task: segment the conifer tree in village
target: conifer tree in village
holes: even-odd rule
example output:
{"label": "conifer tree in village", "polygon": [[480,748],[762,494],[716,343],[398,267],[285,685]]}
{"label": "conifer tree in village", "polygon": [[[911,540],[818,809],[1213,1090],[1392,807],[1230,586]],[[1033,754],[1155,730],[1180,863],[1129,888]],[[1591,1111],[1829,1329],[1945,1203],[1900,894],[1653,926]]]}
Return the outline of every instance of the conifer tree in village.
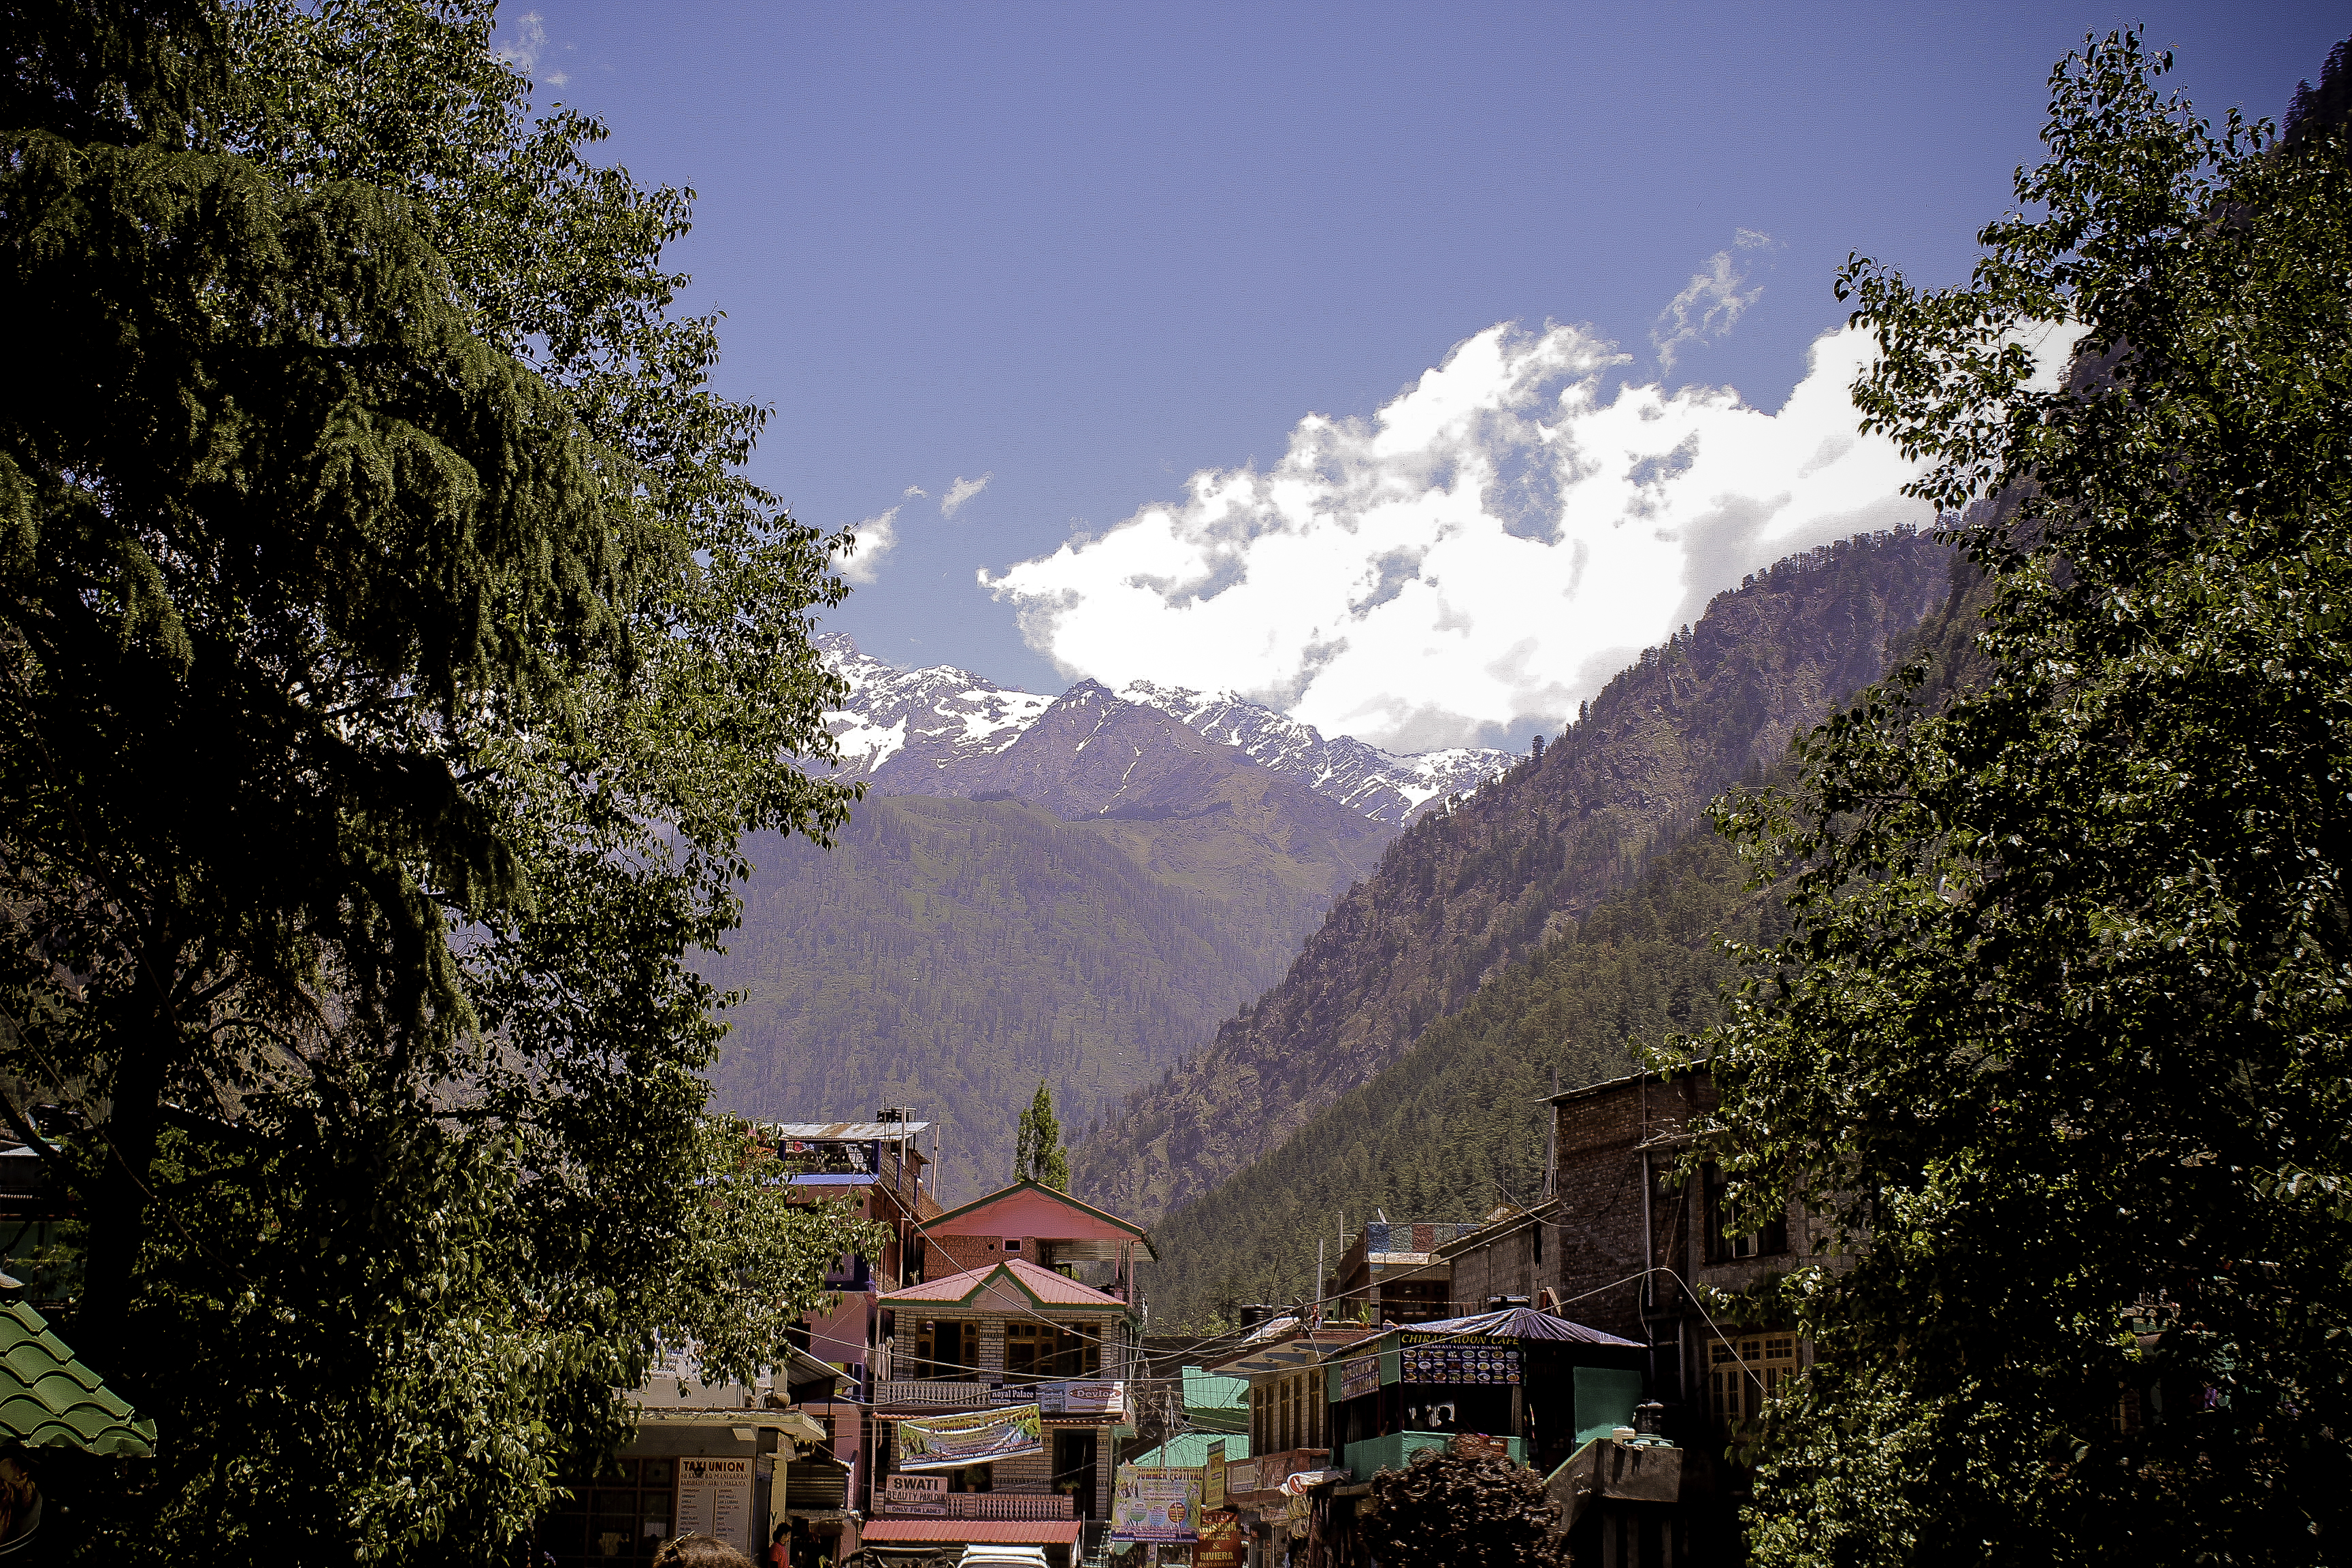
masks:
{"label": "conifer tree in village", "polygon": [[[1840,281],[1884,352],[1855,390],[1867,421],[1928,462],[1915,492],[1969,521],[1958,536],[1986,576],[1989,682],[1939,708],[1921,701],[1916,668],[1804,741],[1794,792],[1736,802],[1723,819],[1767,879],[1790,878],[1792,934],[1759,952],[1726,1022],[1700,1043],[1726,1095],[1717,1130],[1695,1155],[1730,1172],[1732,1204],[1759,1214],[1796,1195],[1831,1221],[1851,1267],[1801,1267],[1748,1307],[1801,1325],[1817,1360],[1754,1437],[1750,1549],[1765,1563],[2341,1562],[2352,1552],[2352,910],[2344,882],[2352,826],[2352,166],[2344,129],[2304,123],[2291,148],[2232,116],[2217,132],[2158,85],[2169,61],[2111,34],[2053,72],[2044,163],[2018,176],[2020,209],[1989,226],[1971,283],[1933,291],[1857,258]],[[2073,353],[2067,374],[2045,374],[2031,346],[2046,336]]]}
{"label": "conifer tree in village", "polygon": [[1033,1181],[1058,1190],[1066,1190],[1069,1183],[1068,1159],[1049,1085],[1042,1079],[1031,1104],[1021,1115],[1016,1132],[1014,1179]]}
{"label": "conifer tree in village", "polygon": [[831,831],[849,795],[779,759],[823,752],[831,685],[809,644],[809,614],[840,595],[823,538],[740,477],[761,416],[709,390],[715,322],[676,315],[660,250],[686,226],[686,199],[586,162],[593,121],[530,109],[530,85],[491,53],[488,4],[117,3],[9,7],[10,68],[0,79],[0,255],[18,368],[0,395],[0,1112],[81,1207],[87,1269],[66,1336],[162,1433],[152,1463],[50,1470],[51,1525],[120,1563],[502,1559],[562,1475],[626,1435],[623,1402],[661,1344],[694,1341],[713,1376],[753,1373],[860,1232],[835,1212],[785,1207],[744,1130],[701,1118],[716,998],[682,960],[725,937],[745,830]]}

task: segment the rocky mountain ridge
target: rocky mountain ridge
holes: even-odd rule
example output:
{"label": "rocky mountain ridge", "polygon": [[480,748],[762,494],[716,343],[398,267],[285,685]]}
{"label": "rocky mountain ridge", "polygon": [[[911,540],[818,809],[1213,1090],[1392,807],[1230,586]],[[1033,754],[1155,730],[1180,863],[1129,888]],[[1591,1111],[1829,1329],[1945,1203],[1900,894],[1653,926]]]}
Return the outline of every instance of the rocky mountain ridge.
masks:
{"label": "rocky mountain ridge", "polygon": [[[827,726],[842,751],[841,773],[866,779],[877,793],[978,799],[1011,797],[1050,804],[1035,792],[1058,772],[1032,731],[1076,748],[1111,726],[1136,752],[1129,758],[1150,775],[1182,775],[1185,758],[1203,754],[1184,734],[1222,745],[1373,822],[1397,825],[1506,771],[1516,758],[1494,749],[1457,748],[1408,756],[1389,752],[1351,737],[1326,738],[1314,727],[1239,697],[1137,680],[1117,692],[1086,679],[1057,698],[1005,688],[951,665],[908,669],[864,654],[845,634],[825,633],[817,638],[826,661],[850,686],[848,705],[827,714]],[[1098,777],[1090,788],[1054,783],[1052,808],[1070,816],[1142,807]],[[1178,798],[1171,785],[1157,792],[1162,805]],[[1073,771],[1097,776],[1100,759]],[[1173,726],[1153,723],[1143,712],[1174,721]],[[1147,761],[1144,754],[1163,748],[1171,754]]]}

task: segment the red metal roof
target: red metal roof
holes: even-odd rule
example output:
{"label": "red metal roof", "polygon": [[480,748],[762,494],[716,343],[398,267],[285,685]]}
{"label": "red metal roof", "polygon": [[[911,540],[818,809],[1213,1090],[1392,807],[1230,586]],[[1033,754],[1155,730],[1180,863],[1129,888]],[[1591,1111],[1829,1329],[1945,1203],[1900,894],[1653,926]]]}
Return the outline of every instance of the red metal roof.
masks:
{"label": "red metal roof", "polygon": [[1081,1531],[1079,1521],[987,1521],[983,1520],[887,1519],[866,1521],[860,1529],[865,1542],[934,1542],[973,1544],[991,1543],[1039,1545],[1076,1543]]}
{"label": "red metal roof", "polygon": [[[965,1303],[978,1292],[994,1300],[971,1302],[975,1308],[1019,1312],[1032,1305],[1020,1295],[1024,1290],[1036,1304],[1125,1310],[1125,1302],[1022,1258],[1009,1258],[886,1294],[880,1299],[884,1304]],[[1009,1274],[1009,1281],[997,1277]]]}

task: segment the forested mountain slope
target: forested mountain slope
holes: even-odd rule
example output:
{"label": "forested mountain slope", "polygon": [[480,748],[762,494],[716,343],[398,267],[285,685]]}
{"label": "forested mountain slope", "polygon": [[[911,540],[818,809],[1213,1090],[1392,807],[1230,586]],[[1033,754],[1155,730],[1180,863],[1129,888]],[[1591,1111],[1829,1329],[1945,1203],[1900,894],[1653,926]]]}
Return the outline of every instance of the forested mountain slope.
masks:
{"label": "forested mountain slope", "polygon": [[[1274,982],[1339,891],[1370,870],[1394,826],[1374,822],[1213,746],[1168,795],[1133,784],[1123,815],[1072,822],[1040,805],[1013,802],[873,796],[858,805],[835,850],[765,837],[746,843],[755,870],[745,890],[744,920],[725,953],[704,955],[702,971],[719,985],[746,991],[713,1072],[713,1106],[780,1120],[867,1119],[883,1104],[907,1104],[940,1124],[947,1191],[971,1196],[1005,1177],[1017,1115],[1042,1077],[1053,1082],[1066,1118],[1081,1126],[1209,1035],[1220,1018]],[[1061,778],[1050,791],[1066,807],[1118,794],[1109,779]]]}
{"label": "forested mountain slope", "polygon": [[[1723,989],[1738,979],[1718,939],[1769,944],[1786,933],[1787,914],[1777,894],[1749,891],[1745,868],[1697,806],[1659,826],[1656,851],[1630,885],[1601,899],[1523,962],[1506,965],[1461,1011],[1431,1026],[1402,1058],[1312,1116],[1260,1160],[1154,1224],[1156,1262],[1144,1278],[1157,1325],[1202,1327],[1241,1301],[1289,1301],[1309,1286],[1318,1239],[1335,1240],[1379,1206],[1397,1218],[1471,1219],[1503,1198],[1525,1203],[1540,1194],[1544,1130],[1542,1100],[1554,1086],[1579,1088],[1633,1069],[1637,1049],[1716,1023]],[[1928,674],[1914,697],[1928,711],[1986,678],[1989,667],[1974,638],[1985,585],[1969,567],[1956,566],[1953,592],[1896,646],[1897,658],[1929,657]],[[1786,782],[1785,761],[1748,776],[1760,783]]]}
{"label": "forested mountain slope", "polygon": [[1571,1089],[1633,1069],[1628,1046],[1706,1027],[1717,1020],[1719,990],[1733,973],[1717,937],[1777,938],[1786,921],[1778,901],[1744,891],[1745,875],[1731,849],[1703,823],[1682,823],[1675,848],[1656,858],[1634,885],[1607,897],[1526,962],[1507,966],[1459,1013],[1433,1024],[1407,1054],[1312,1117],[1265,1157],[1153,1226],[1157,1262],[1142,1276],[1156,1327],[1201,1329],[1243,1302],[1287,1302],[1311,1290],[1318,1238],[1338,1257],[1345,1232],[1380,1206],[1396,1219],[1469,1220],[1503,1201],[1531,1202],[1541,1194],[1545,1130],[1542,1100],[1557,1081]]}
{"label": "forested mountain slope", "polygon": [[1646,859],[1713,796],[1748,768],[1779,759],[1792,733],[1820,721],[1842,698],[1879,678],[1891,641],[1910,631],[1950,590],[1951,552],[1930,539],[1908,531],[1845,541],[1790,558],[1716,598],[1704,618],[1620,675],[1556,743],[1453,808],[1426,815],[1391,844],[1377,873],[1337,902],[1280,984],[1226,1022],[1204,1049],[1135,1096],[1073,1152],[1075,1188],[1115,1212],[1154,1217],[1198,1197],[1275,1148],[1333,1101],[1370,1081],[1437,1021],[1460,1010],[1482,985],[1643,875]]}

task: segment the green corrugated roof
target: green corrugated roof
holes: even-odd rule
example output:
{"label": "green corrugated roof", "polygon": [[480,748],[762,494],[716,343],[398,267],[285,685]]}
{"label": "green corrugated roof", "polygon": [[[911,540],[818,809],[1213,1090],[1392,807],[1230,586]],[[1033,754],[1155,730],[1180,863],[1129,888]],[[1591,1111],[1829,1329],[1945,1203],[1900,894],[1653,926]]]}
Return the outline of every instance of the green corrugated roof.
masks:
{"label": "green corrugated roof", "polygon": [[1226,1459],[1232,1460],[1250,1458],[1247,1436],[1226,1434],[1196,1432],[1179,1435],[1129,1462],[1139,1468],[1201,1468],[1206,1464],[1208,1448],[1213,1443],[1223,1442]]}
{"label": "green corrugated roof", "polygon": [[156,1436],[153,1420],[140,1420],[131,1406],[110,1392],[47,1327],[46,1321],[27,1304],[0,1304],[0,1439],[33,1447],[54,1446],[102,1454],[152,1457]]}
{"label": "green corrugated roof", "polygon": [[1195,1425],[1220,1431],[1245,1431],[1248,1424],[1247,1379],[1206,1373],[1199,1365],[1182,1367],[1182,1394],[1185,1410]]}

